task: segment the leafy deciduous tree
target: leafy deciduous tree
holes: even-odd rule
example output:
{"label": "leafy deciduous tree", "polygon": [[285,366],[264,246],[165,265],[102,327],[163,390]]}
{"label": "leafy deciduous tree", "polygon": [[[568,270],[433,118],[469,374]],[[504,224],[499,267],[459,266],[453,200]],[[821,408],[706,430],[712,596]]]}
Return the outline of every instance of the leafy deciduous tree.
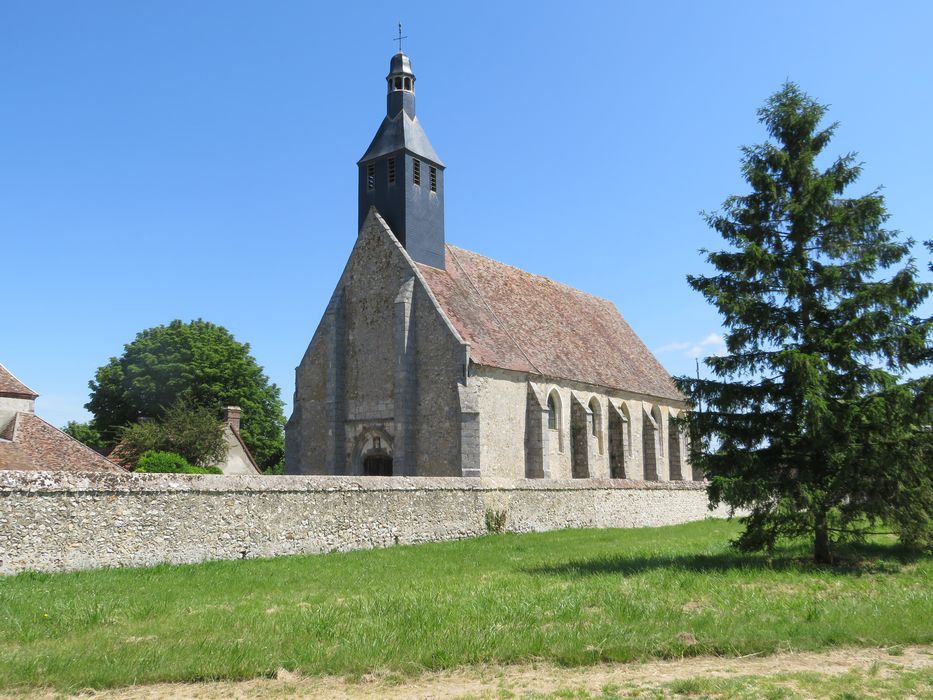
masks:
{"label": "leafy deciduous tree", "polygon": [[97,429],[93,420],[86,422],[69,421],[61,431],[66,434],[93,449],[101,449],[106,447],[107,443]]}
{"label": "leafy deciduous tree", "polygon": [[912,242],[883,227],[888,215],[879,191],[848,199],[843,192],[858,178],[861,169],[852,153],[838,158],[822,170],[817,164],[837,126],[820,127],[827,109],[789,82],[758,112],[773,141],[743,149],[742,172],[752,192],[727,199],[721,210],[705,217],[731,248],[706,254],[716,273],[689,277],[687,281],[722,313],[726,329],[727,355],[705,359],[714,379],[679,378],[680,387],[705,409],[691,414],[696,463],[709,479],[710,501],[749,511],[737,546],[749,550],[769,548],[781,537],[812,537],[816,562],[831,562],[833,541],[862,534],[883,519],[908,540],[929,542],[933,493],[931,377],[904,381],[910,367],[929,361],[930,322],[914,315],[933,287],[920,281],[909,253]]}
{"label": "leafy deciduous tree", "polygon": [[95,423],[105,440],[112,444],[117,440],[121,428],[136,423],[140,417],[160,419],[166,409],[177,401],[211,409],[219,419],[222,406],[237,405],[242,408],[241,435],[262,469],[273,467],[282,459],[284,418],[279,388],[268,379],[249,352],[249,345],[239,342],[224,328],[199,319],[188,323],[178,320],[139,332],[134,341],[125,346],[124,353],[98,369],[90,384],[91,396],[86,408],[95,415]]}

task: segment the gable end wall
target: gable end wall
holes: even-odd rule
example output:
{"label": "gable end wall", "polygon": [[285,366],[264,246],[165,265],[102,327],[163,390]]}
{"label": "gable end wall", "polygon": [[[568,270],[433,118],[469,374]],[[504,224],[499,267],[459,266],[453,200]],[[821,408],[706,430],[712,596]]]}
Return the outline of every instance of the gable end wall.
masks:
{"label": "gable end wall", "polygon": [[460,475],[460,417],[457,384],[462,380],[466,348],[444,317],[413,263],[379,218],[371,215],[363,227],[328,308],[296,372],[295,408],[286,428],[286,472],[294,474],[353,474],[361,470],[360,451],[369,434],[384,434],[393,441],[394,473],[455,477]]}

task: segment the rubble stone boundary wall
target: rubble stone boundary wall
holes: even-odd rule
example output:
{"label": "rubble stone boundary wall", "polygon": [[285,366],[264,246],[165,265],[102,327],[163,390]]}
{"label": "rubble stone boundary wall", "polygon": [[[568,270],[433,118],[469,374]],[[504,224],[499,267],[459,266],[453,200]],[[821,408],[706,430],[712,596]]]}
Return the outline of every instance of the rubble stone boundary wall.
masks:
{"label": "rubble stone boundary wall", "polygon": [[54,571],[260,557],[357,549],[472,537],[486,533],[486,511],[506,511],[508,532],[543,531],[571,527],[629,527],[666,525],[724,515],[724,511],[709,512],[703,484],[688,482],[644,482],[594,479],[567,481],[381,477],[252,476],[125,474],[0,471],[0,575],[30,570]]}

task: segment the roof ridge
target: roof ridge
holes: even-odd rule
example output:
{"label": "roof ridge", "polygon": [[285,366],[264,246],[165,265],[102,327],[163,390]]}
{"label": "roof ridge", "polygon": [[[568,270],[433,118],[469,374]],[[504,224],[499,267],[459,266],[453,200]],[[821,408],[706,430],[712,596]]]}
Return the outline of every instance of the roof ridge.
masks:
{"label": "roof ridge", "polygon": [[464,267],[460,262],[454,250],[454,246],[447,245],[453,259],[478,296],[489,311],[492,316],[516,347],[529,364],[538,374],[542,374],[541,370],[534,363],[514,336],[507,326],[503,323]]}

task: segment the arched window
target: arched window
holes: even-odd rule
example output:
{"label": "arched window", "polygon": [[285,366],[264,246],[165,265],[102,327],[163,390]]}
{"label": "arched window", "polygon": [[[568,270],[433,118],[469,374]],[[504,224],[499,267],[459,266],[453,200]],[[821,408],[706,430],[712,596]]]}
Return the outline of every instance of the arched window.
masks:
{"label": "arched window", "polygon": [[626,478],[626,463],[627,455],[630,455],[630,435],[631,423],[628,408],[623,400],[618,406],[611,400],[608,404],[608,442],[610,470],[610,478]]}
{"label": "arched window", "polygon": [[591,434],[596,439],[598,452],[601,454],[603,453],[602,426],[602,415],[600,403],[597,397],[593,396],[589,402],[589,407],[591,414]]}
{"label": "arched window", "polygon": [[623,400],[620,405],[624,426],[623,438],[624,442],[625,454],[631,456],[633,452],[632,443],[632,420],[631,413],[627,404]]}
{"label": "arched window", "polygon": [[681,422],[682,419],[676,415],[671,411],[668,417],[668,439],[669,471],[671,480],[681,480],[684,478]]}
{"label": "arched window", "polygon": [[655,405],[652,409],[652,415],[656,423],[658,436],[658,453],[659,457],[663,457],[665,452],[664,437],[664,423],[661,410],[659,406]]}
{"label": "arched window", "polygon": [[564,421],[562,414],[562,400],[559,392],[556,388],[552,388],[547,398],[548,420],[548,428],[555,433],[551,435],[550,444],[561,454],[564,450],[564,429],[563,425]]}
{"label": "arched window", "polygon": [[589,469],[590,455],[588,429],[587,420],[592,418],[587,407],[579,399],[576,394],[572,393],[569,401],[570,415],[570,437],[569,442],[571,457],[571,477],[576,478],[587,478],[591,475]]}
{"label": "arched window", "polygon": [[402,80],[399,76],[394,79],[394,86],[396,90],[401,90],[402,88]]}
{"label": "arched window", "polygon": [[412,85],[411,83],[411,79],[407,77],[404,80],[404,89],[407,90],[411,90]]}
{"label": "arched window", "polygon": [[642,448],[645,480],[660,480],[660,435],[661,429],[660,412],[656,405],[649,410],[646,406],[643,412],[642,419]]}

